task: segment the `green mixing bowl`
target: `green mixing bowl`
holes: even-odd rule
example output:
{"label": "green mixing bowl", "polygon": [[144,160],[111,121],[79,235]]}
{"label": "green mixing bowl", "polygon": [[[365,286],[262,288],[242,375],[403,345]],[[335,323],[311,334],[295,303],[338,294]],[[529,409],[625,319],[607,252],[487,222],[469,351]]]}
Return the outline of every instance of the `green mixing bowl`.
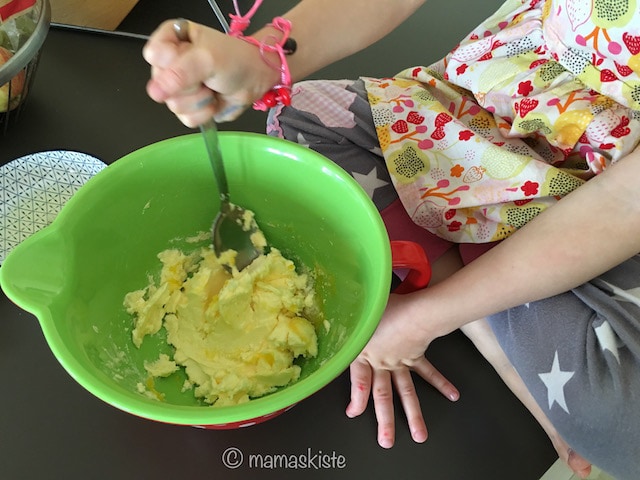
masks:
{"label": "green mixing bowl", "polygon": [[11,301],[37,316],[48,344],[61,364],[82,386],[107,403],[135,415],[163,422],[219,428],[230,428],[262,421],[311,395],[340,375],[366,344],[378,324],[388,297],[392,269],[390,243],[380,215],[362,188],[341,168],[309,149],[286,141],[257,134],[223,132],[219,136],[233,202],[253,210],[269,242],[298,264],[316,271],[317,290],[330,331],[320,328],[318,357],[301,361],[302,372],[299,381],[266,396],[232,407],[212,407],[201,404],[191,392],[181,392],[184,377],[177,374],[156,381],[155,388],[166,396],[164,401],[153,400],[138,392],[137,385],[148,377],[142,363],[170,350],[161,340],[147,338],[139,350],[131,342],[132,319],[122,306],[125,293],[147,286],[149,274],[159,274],[158,252],[168,248],[195,249],[188,239],[200,231],[209,231],[220,202],[202,138],[197,134],[169,139],[131,153],[98,173],[72,197],[52,224],[25,240],[8,255],[0,269],[0,284]]}

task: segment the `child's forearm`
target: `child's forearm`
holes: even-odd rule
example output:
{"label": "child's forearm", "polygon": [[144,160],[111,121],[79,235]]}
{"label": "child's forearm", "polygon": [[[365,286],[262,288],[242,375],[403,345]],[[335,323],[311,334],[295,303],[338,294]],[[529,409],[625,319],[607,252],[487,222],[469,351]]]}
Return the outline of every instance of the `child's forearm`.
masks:
{"label": "child's forearm", "polygon": [[[297,51],[288,60],[293,80],[297,81],[330,64],[363,49],[382,38],[394,29],[421,6],[426,0],[303,0],[287,13],[282,16],[292,22],[291,37],[297,41]],[[259,39],[274,33],[268,26],[253,35]]]}
{"label": "child's forearm", "polygon": [[640,151],[637,150],[554,205],[499,245],[444,281],[416,295],[413,308],[429,309],[429,325],[424,327],[446,334],[473,320],[516,306],[565,292],[596,277],[640,252],[640,191],[637,187],[637,180],[640,176]]}

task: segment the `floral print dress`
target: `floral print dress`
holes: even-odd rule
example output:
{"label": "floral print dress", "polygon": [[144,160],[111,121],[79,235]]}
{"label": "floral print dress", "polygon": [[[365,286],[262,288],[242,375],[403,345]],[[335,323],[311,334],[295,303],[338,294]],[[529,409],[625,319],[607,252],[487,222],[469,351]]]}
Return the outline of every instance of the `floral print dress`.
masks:
{"label": "floral print dress", "polygon": [[408,68],[392,79],[364,79],[381,148],[395,187],[407,211],[415,223],[445,239],[460,243],[484,243],[503,239],[552,204],[633,150],[640,139],[640,11],[636,0],[508,0],[497,12],[469,35],[444,59],[429,67]]}

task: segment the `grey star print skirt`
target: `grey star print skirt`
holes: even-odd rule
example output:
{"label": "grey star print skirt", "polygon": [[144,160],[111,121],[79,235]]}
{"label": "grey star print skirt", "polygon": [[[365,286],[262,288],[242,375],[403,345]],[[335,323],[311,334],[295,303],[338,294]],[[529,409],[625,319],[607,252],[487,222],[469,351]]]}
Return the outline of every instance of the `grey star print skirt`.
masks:
{"label": "grey star print skirt", "polygon": [[[620,479],[640,479],[640,257],[635,257],[600,277],[564,294],[509,310],[493,316],[489,321],[501,345],[530,391],[561,435],[573,449],[599,467]],[[391,239],[407,239],[421,243],[432,263],[452,245],[412,223],[399,201],[392,184],[381,152],[363,81],[307,81],[294,86],[294,95],[291,107],[273,109],[268,116],[267,132],[305,145],[329,158],[347,171],[359,182],[381,212]],[[460,245],[464,260],[471,260],[483,251],[483,246],[465,255]]]}
{"label": "grey star print skirt", "polygon": [[569,292],[547,299],[518,307],[491,317],[490,323],[503,348],[531,392],[560,434],[573,449],[598,466],[620,479],[640,479],[640,257],[636,256],[607,273]]}

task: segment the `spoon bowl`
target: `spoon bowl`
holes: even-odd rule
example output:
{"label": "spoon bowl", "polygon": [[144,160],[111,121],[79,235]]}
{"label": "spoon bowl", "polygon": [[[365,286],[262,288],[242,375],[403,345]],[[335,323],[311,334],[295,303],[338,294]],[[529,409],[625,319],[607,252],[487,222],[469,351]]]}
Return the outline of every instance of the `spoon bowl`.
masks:
{"label": "spoon bowl", "polygon": [[236,252],[234,266],[239,270],[246,268],[250,263],[263,253],[266,246],[266,241],[256,222],[252,212],[227,201],[221,201],[221,211],[216,215],[213,225],[213,248],[218,256],[229,249]]}
{"label": "spoon bowl", "polygon": [[263,253],[266,242],[255,220],[253,212],[249,211],[238,205],[231,203],[229,199],[229,190],[219,145],[217,128],[214,121],[210,120],[200,127],[217,184],[220,197],[220,209],[214,220],[212,230],[214,252],[219,256],[225,251],[232,250],[236,252],[234,265],[239,271],[245,268],[255,259]]}

